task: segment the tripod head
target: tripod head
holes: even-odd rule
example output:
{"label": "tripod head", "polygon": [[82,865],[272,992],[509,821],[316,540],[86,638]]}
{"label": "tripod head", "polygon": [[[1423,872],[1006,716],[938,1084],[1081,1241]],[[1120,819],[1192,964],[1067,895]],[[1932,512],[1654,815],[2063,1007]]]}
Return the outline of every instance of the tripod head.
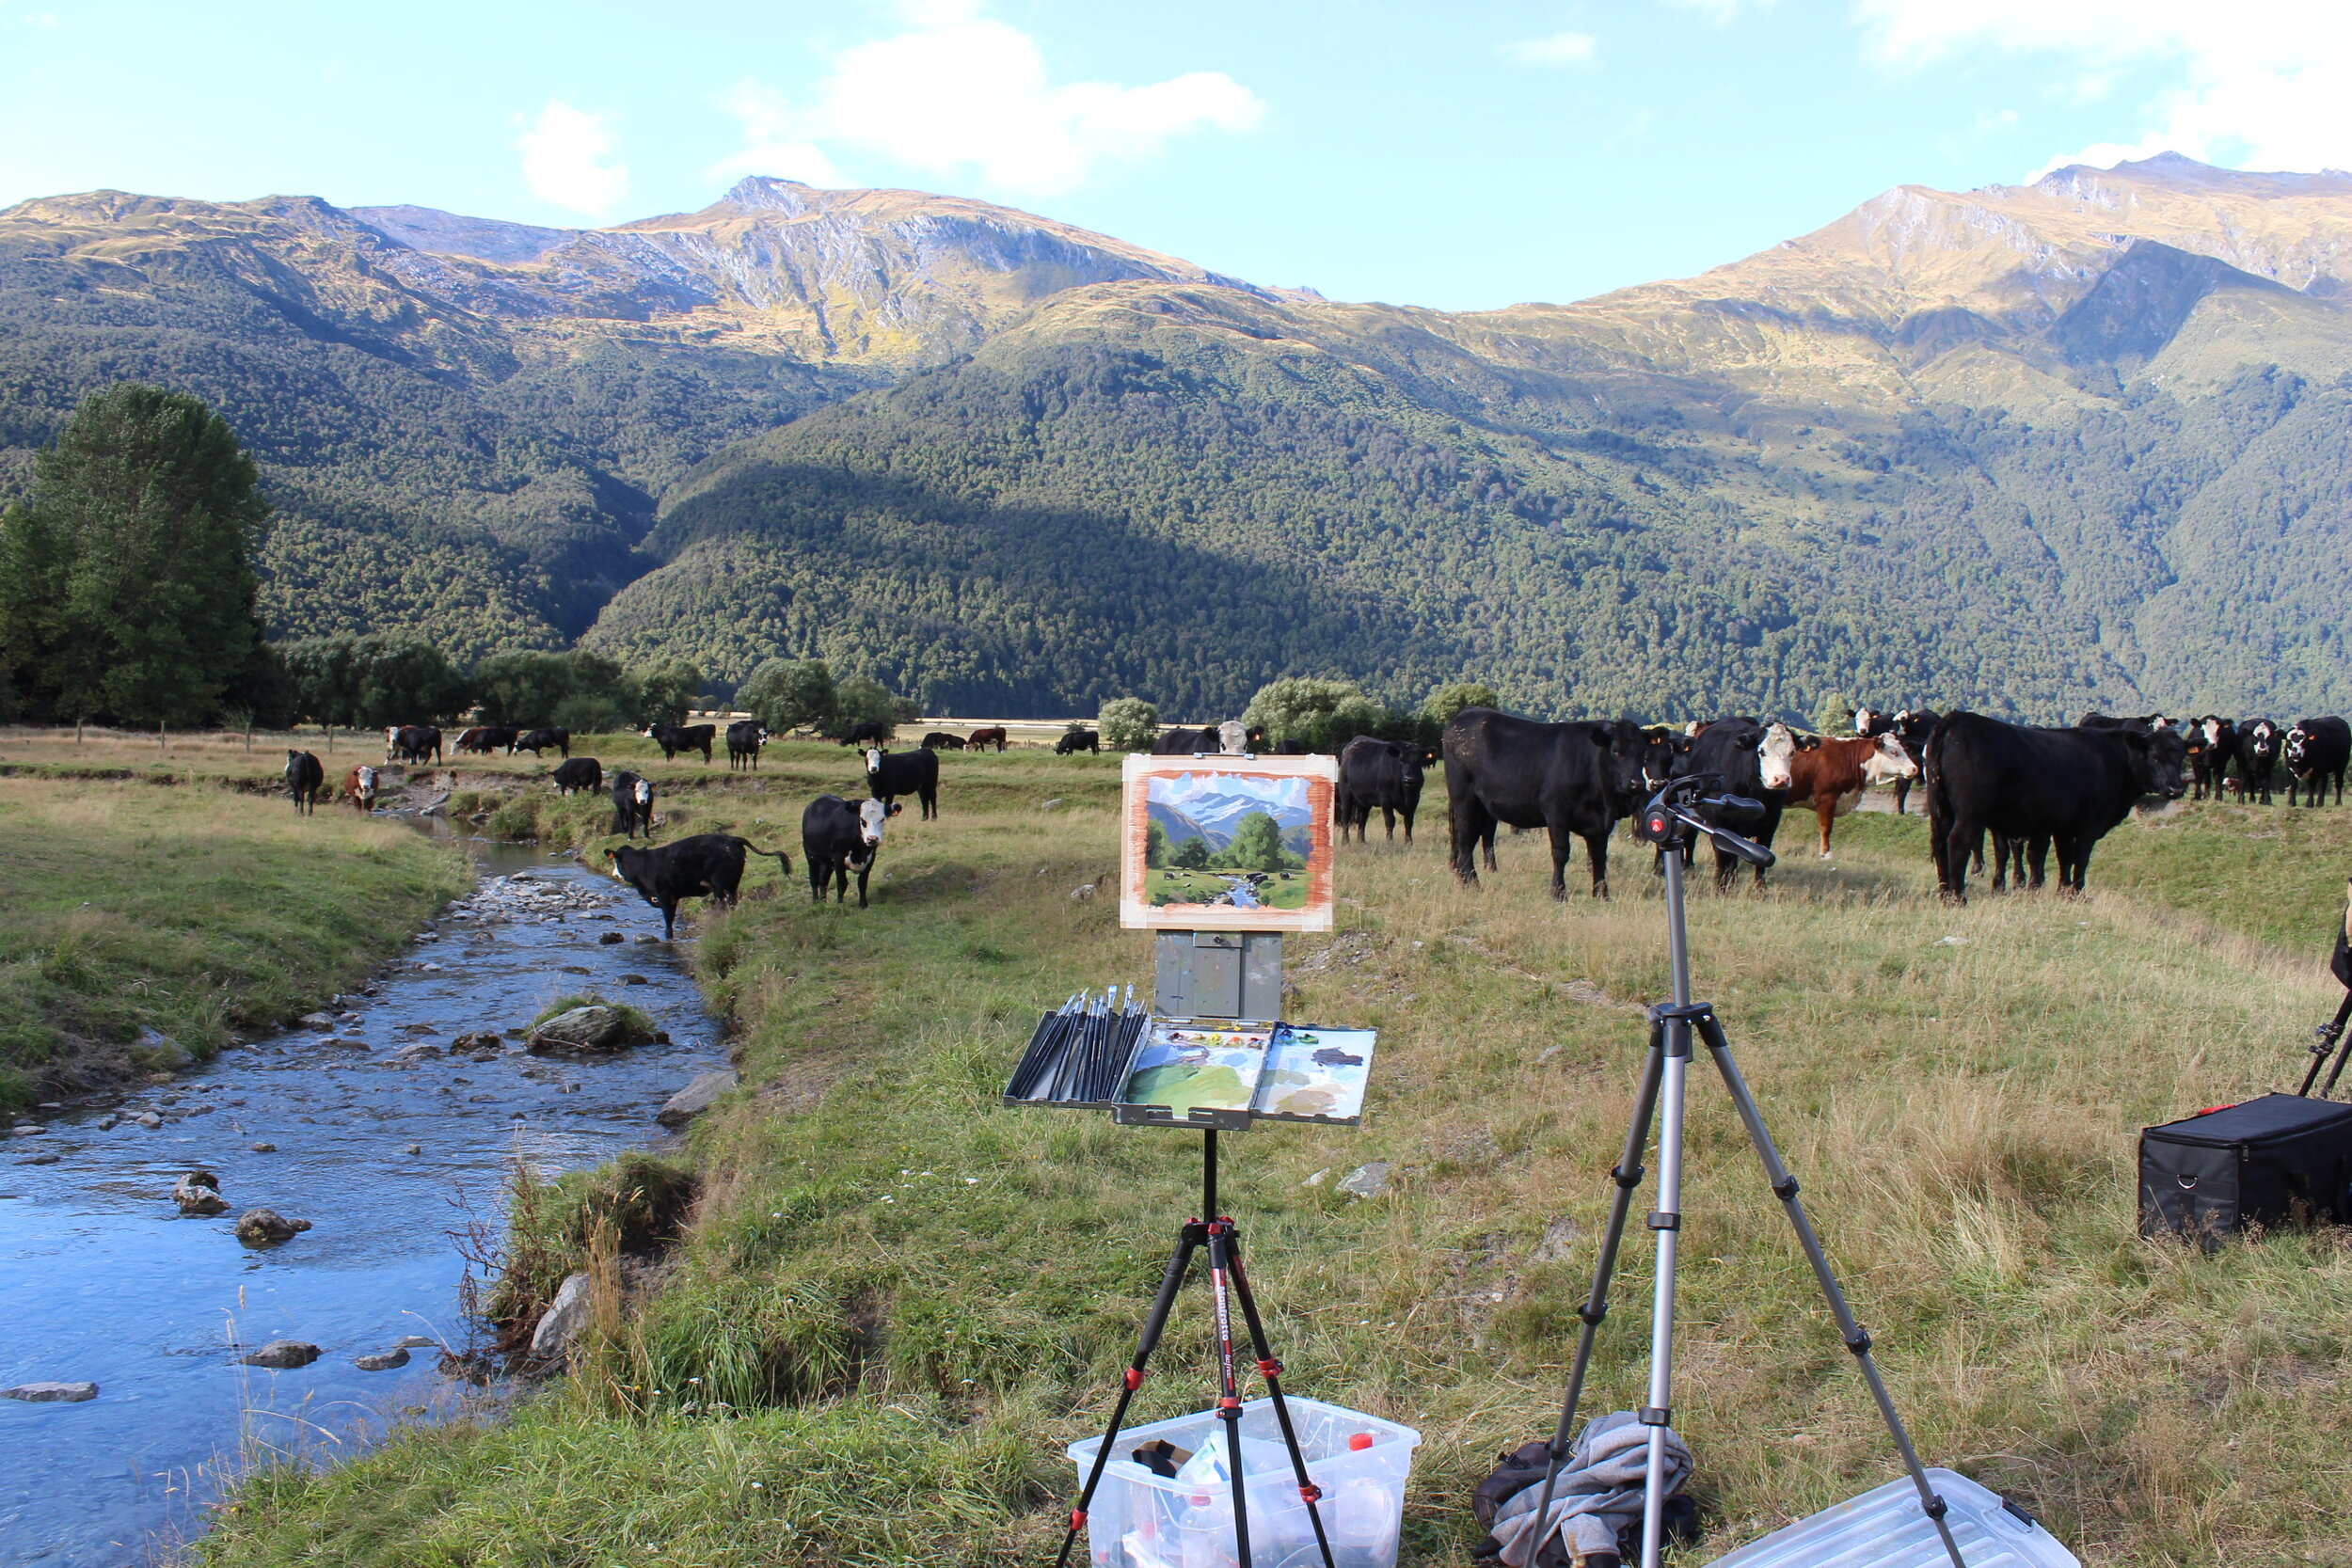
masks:
{"label": "tripod head", "polygon": [[1762,812],[1764,803],[1754,799],[1727,794],[1707,795],[1702,792],[1710,784],[1720,785],[1724,781],[1721,773],[1693,773],[1670,780],[1655,793],[1633,819],[1634,837],[1668,849],[1678,849],[1696,834],[1705,836],[1717,847],[1757,868],[1770,868],[1777,860],[1773,850],[1698,816],[1698,807],[1725,811]]}

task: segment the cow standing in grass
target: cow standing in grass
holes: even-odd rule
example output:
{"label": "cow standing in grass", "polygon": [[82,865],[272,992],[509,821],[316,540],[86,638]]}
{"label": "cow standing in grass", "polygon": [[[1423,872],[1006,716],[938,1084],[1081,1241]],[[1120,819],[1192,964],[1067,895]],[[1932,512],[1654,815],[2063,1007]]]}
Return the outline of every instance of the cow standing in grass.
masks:
{"label": "cow standing in grass", "polygon": [[379,772],[375,768],[362,765],[350,769],[343,783],[343,795],[356,808],[364,814],[373,812],[375,807],[379,784]]}
{"label": "cow standing in grass", "polygon": [[571,732],[562,727],[543,727],[531,730],[517,736],[511,749],[514,752],[529,749],[536,758],[547,748],[557,749],[562,756],[568,758]]}
{"label": "cow standing in grass", "polygon": [[1768,790],[1780,792],[1788,808],[1810,804],[1816,812],[1821,859],[1830,858],[1834,819],[1852,810],[1867,784],[1917,777],[1919,768],[1892,731],[1865,738],[1797,737],[1784,723],[1774,723],[1766,731],[1759,749],[1761,784]]}
{"label": "cow standing in grass", "polygon": [[612,775],[611,796],[615,810],[612,831],[624,833],[624,837],[634,837],[641,830],[649,840],[652,835],[655,791],[653,782],[625,768]]}
{"label": "cow standing in grass", "polygon": [[2352,727],[2341,717],[2300,720],[2284,736],[2280,754],[2289,773],[2289,805],[2296,805],[2299,787],[2306,806],[2326,805],[2328,781],[2333,780],[2336,804],[2342,803],[2346,768],[2352,766]]}
{"label": "cow standing in grass", "polygon": [[714,833],[695,835],[658,847],[617,847],[605,851],[612,876],[635,888],[645,901],[663,912],[665,940],[673,939],[677,904],[686,897],[707,896],[720,909],[735,905],[749,853],[777,858],[786,877],[792,869],[786,851],[762,849],[739,836]]}
{"label": "cow standing in grass", "polygon": [[658,722],[649,726],[644,733],[660,748],[666,760],[674,760],[679,752],[699,751],[705,763],[711,761],[716,726],[711,724],[684,725]]}
{"label": "cow standing in grass", "polygon": [[1565,874],[1573,838],[1583,838],[1591,864],[1593,896],[1607,897],[1607,842],[1615,823],[1636,809],[1648,739],[1630,721],[1546,723],[1507,715],[1490,708],[1473,707],[1460,710],[1447,724],[1442,746],[1449,789],[1453,867],[1464,885],[1477,885],[1476,857],[1483,847],[1487,870],[1495,869],[1493,845],[1498,824],[1548,829],[1552,851],[1551,893],[1555,898],[1565,898]]}
{"label": "cow standing in grass", "polygon": [[987,726],[974,730],[968,737],[968,747],[975,751],[992,748],[1000,754],[1005,751],[1009,740],[1008,731],[1002,726]]}
{"label": "cow standing in grass", "polygon": [[2092,847],[2146,796],[2175,800],[2185,791],[2181,775],[2186,749],[2179,733],[2167,727],[2150,733],[2118,727],[2042,728],[2016,725],[1964,711],[1949,714],[1930,738],[1924,764],[1931,843],[1944,896],[1964,903],[1968,864],[1988,832],[2024,846],[2031,860],[2030,885],[2041,886],[2044,848],[2056,844],[2062,889],[2082,891]]}
{"label": "cow standing in grass", "polygon": [[314,815],[317,802],[325,784],[324,769],[318,758],[307,751],[288,750],[284,773],[285,780],[298,815]]}
{"label": "cow standing in grass", "polygon": [[2265,718],[2240,720],[2237,725],[2239,774],[2235,782],[2238,802],[2249,803],[2258,796],[2261,803],[2271,804],[2277,766],[2280,758],[2281,736],[2277,723]]}
{"label": "cow standing in grass", "polygon": [[596,757],[568,758],[555,768],[550,775],[560,796],[567,796],[576,791],[586,793],[597,791],[602,787],[603,776],[600,762]]}
{"label": "cow standing in grass", "polygon": [[875,748],[866,753],[869,792],[873,799],[886,802],[911,793],[919,799],[921,819],[932,819],[938,816],[937,800],[939,766],[936,752],[927,749],[895,755]]}
{"label": "cow standing in grass", "polygon": [[726,740],[730,771],[736,770],[739,767],[747,770],[757,768],[762,746],[767,736],[767,731],[757,720],[733,721],[727,726]]}
{"label": "cow standing in grass", "polygon": [[837,902],[845,902],[850,872],[855,871],[861,909],[867,907],[867,883],[888,817],[903,810],[899,805],[872,800],[852,803],[834,795],[818,796],[804,811],[803,826],[803,852],[814,902],[822,903],[830,888]]}

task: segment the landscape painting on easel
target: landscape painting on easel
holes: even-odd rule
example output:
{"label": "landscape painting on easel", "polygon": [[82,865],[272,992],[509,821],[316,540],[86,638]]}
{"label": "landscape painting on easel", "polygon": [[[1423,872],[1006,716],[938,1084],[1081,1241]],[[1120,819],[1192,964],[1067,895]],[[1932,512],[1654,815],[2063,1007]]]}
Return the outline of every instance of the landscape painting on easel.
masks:
{"label": "landscape painting on easel", "polygon": [[1130,755],[1123,769],[1124,805],[1121,923],[1131,928],[1328,931],[1332,923],[1332,801],[1336,782],[1336,760],[1326,756],[1167,759]]}

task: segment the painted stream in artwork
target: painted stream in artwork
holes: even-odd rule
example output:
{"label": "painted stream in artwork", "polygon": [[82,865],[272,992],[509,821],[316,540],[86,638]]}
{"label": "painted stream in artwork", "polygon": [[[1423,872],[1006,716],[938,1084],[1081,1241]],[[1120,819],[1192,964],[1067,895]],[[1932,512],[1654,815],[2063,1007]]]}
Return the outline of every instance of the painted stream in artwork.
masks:
{"label": "painted stream in artwork", "polygon": [[[95,1401],[48,1405],[0,1400],[0,1561],[53,1568],[115,1568],[152,1560],[201,1528],[202,1511],[250,1455],[327,1459],[356,1451],[395,1420],[431,1418],[483,1396],[436,1370],[441,1348],[468,1345],[458,1290],[467,1266],[454,1233],[501,1224],[506,1163],[518,1153],[544,1176],[659,1141],[655,1112],[691,1075],[726,1065],[720,1027],[673,951],[659,942],[660,915],[614,881],[532,849],[474,844],[484,883],[357,996],[331,1036],[301,1032],[264,1038],[118,1103],[37,1116],[46,1131],[0,1144],[0,1275],[6,1279],[0,1387],[34,1381],[97,1382]],[[515,1038],[461,1055],[448,1049],[456,1035],[517,1027],[560,995],[592,990],[643,1007],[673,1038],[595,1060],[528,1054]],[[247,1248],[231,1233],[236,1215],[257,1206],[312,1222],[312,1229],[271,1249]],[[197,1167],[217,1174],[230,1212],[214,1219],[182,1218],[169,1195],[176,1179]],[[239,1364],[246,1351],[282,1338],[316,1343],[324,1354],[309,1368],[275,1371]],[[361,1371],[352,1362],[412,1338],[428,1340],[397,1370]],[[98,1126],[108,1108],[159,1113],[161,1127]]]}

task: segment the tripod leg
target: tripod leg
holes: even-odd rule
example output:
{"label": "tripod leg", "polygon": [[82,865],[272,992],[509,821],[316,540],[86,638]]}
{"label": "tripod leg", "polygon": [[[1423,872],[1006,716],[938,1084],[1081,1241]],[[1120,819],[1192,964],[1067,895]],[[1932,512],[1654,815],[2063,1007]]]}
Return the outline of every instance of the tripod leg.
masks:
{"label": "tripod leg", "polygon": [[1242,1261],[1237,1232],[1228,1229],[1228,1258],[1233,1293],[1239,1304],[1255,1351],[1258,1370],[1264,1382],[1295,1472],[1295,1476],[1313,1530],[1323,1568],[1334,1568],[1333,1557],[1317,1504],[1323,1493],[1311,1481],[1279,1383],[1282,1367],[1273,1354]]}
{"label": "tripod leg", "polygon": [[1251,1555],[1248,1521],[1245,1468],[1241,1444],[1241,1412],[1229,1291],[1231,1261],[1229,1239],[1231,1227],[1224,1221],[1213,1219],[1206,1226],[1218,1384],[1218,1418],[1224,1424],[1237,1562],[1241,1568],[1250,1568]]}
{"label": "tripod leg", "polygon": [[1895,1445],[1954,1568],[1967,1568],[1946,1516],[1946,1504],[1931,1487],[1871,1354],[1871,1339],[1854,1318],[1801,1202],[1798,1181],[1788,1173],[1762,1120],[1760,1111],[1735,1061],[1720,1022],[1709,1013],[1698,1025],[1762,1164],[1772,1191],[1779,1197],[1848,1350],[1853,1354]]}
{"label": "tripod leg", "polygon": [[[1607,1295],[1630,1208],[1632,1194],[1644,1179],[1642,1163],[1661,1085],[1664,1053],[1663,1024],[1653,1021],[1649,1045],[1624,1149],[1611,1178],[1617,1187],[1599,1248],[1591,1292],[1578,1313],[1582,1323],[1564,1395],[1562,1410],[1549,1451],[1549,1463],[1533,1526],[1534,1544],[1545,1540],[1545,1527],[1560,1467],[1566,1455],[1598,1329],[1607,1313]],[[1532,1547],[1526,1555],[1532,1564],[1536,1552]]]}
{"label": "tripod leg", "polygon": [[1666,1022],[1660,1137],[1658,1210],[1647,1220],[1657,1239],[1648,1400],[1637,1418],[1649,1430],[1645,1469],[1642,1568],[1659,1568],[1662,1550],[1666,1437],[1671,1417],[1671,1379],[1679,1216],[1684,1096],[1691,1048],[1691,1023],[1683,1017]]}
{"label": "tripod leg", "polygon": [[1187,1274],[1194,1253],[1206,1240],[1208,1227],[1197,1221],[1184,1227],[1177,1245],[1139,1335],[1138,1348],[1126,1371],[1104,1436],[1071,1515],[1068,1530],[1057,1560],[1057,1568],[1067,1568],[1073,1545],[1086,1525],[1088,1513],[1134,1396],[1144,1381],[1147,1365],[1163,1333],[1176,1294]]}

